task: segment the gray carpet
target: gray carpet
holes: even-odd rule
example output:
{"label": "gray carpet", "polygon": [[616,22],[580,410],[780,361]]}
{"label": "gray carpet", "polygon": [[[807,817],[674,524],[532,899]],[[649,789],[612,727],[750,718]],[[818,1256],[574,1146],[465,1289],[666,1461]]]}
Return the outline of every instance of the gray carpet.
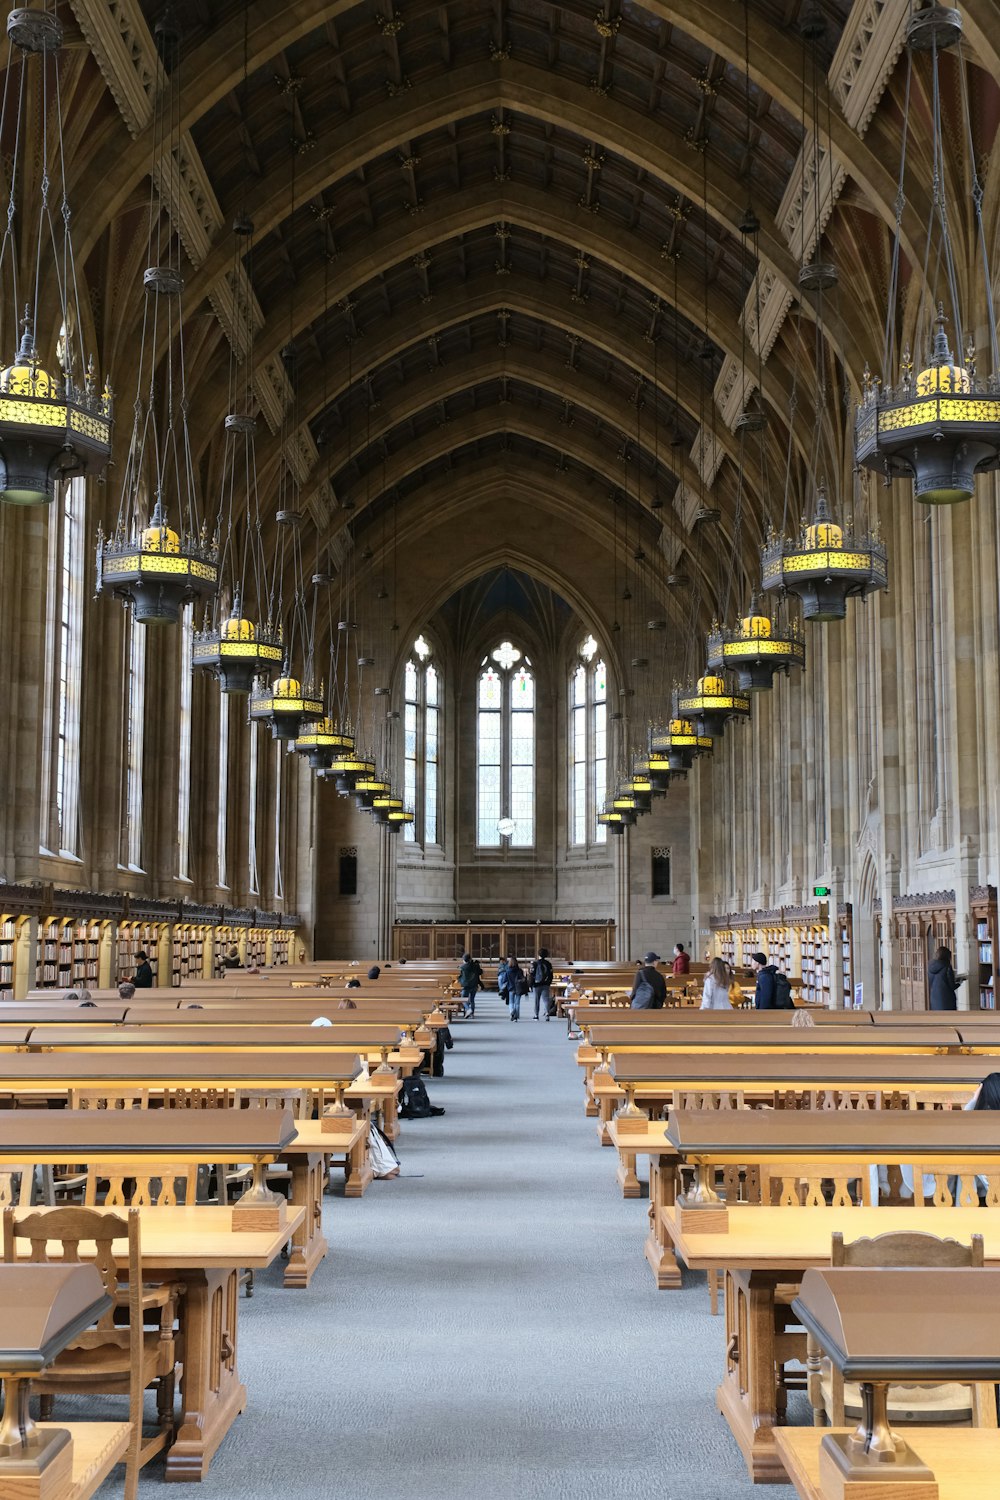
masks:
{"label": "gray carpet", "polygon": [[[240,1366],[251,1400],[213,1462],[202,1492],[219,1500],[369,1500],[471,1500],[744,1500],[756,1491],[713,1400],[723,1356],[723,1319],[710,1317],[704,1276],[688,1275],[683,1292],[657,1292],[642,1253],[647,1203],[620,1199],[613,1152],[599,1148],[593,1121],[583,1119],[581,1078],[562,1022],[510,1021],[493,993],[479,999],[475,1021],[455,1024],[456,1049],[447,1056],[447,1077],[430,1083],[433,1102],[446,1106],[445,1117],[403,1123],[400,1179],[374,1183],[362,1201],[328,1197],[324,1225],[332,1250],[307,1293],[282,1290],[280,1267],[258,1275],[256,1296],[242,1305]],[[155,1463],[141,1479],[141,1493],[157,1486],[163,1472]],[[101,1500],[121,1495],[121,1481],[112,1479],[101,1490]]]}

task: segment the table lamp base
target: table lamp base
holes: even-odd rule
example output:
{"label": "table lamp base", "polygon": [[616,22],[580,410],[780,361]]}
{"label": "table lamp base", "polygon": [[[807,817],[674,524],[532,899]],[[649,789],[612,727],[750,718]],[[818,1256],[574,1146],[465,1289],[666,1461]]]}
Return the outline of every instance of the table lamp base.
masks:
{"label": "table lamp base", "polygon": [[938,1486],[933,1474],[905,1442],[897,1448],[895,1460],[879,1462],[857,1454],[848,1433],[828,1433],[821,1442],[819,1459],[820,1484],[823,1500],[939,1500]]}

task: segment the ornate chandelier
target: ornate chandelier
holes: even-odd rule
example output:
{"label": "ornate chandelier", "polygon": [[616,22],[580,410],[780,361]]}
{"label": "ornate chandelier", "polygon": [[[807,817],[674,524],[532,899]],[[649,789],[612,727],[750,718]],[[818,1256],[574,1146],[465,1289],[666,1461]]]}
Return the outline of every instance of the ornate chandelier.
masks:
{"label": "ornate chandelier", "polygon": [[[863,393],[855,423],[856,462],[890,481],[897,478],[911,479],[915,498],[930,504],[955,504],[973,497],[976,474],[1000,468],[1000,370],[994,297],[995,269],[988,262],[982,207],[983,196],[966,87],[960,89],[965,124],[964,161],[960,163],[970,182],[974,232],[968,236],[979,264],[959,277],[952,244],[946,188],[954,142],[945,140],[941,108],[940,54],[961,42],[962,22],[959,10],[933,3],[911,13],[906,32],[908,69],[894,247],[885,326],[882,379],[874,379],[866,367]],[[931,120],[931,207],[919,301],[914,325],[928,352],[914,381],[911,351],[905,347],[898,359],[898,376],[893,383],[892,368],[896,363],[896,315],[900,297],[900,247],[912,77],[915,54],[930,54],[930,77],[927,90]],[[971,284],[987,288],[981,306],[972,309],[966,327],[986,326],[992,370],[985,378],[978,373],[974,335],[965,340],[958,287]],[[948,334],[949,323],[954,337],[955,357]]]}
{"label": "ornate chandelier", "polygon": [[676,718],[691,720],[697,737],[716,739],[722,736],[727,722],[736,719],[749,720],[751,710],[750,699],[744,694],[733,691],[723,676],[707,672],[699,678],[693,689],[676,689],[674,706]]}
{"label": "ornate chandelier", "polygon": [[732,669],[735,673],[739,692],[750,693],[770,688],[776,672],[788,673],[792,667],[805,667],[805,642],[803,633],[797,621],[779,626],[762,612],[756,594],[751,601],[748,614],[741,619],[737,627],[728,629],[715,624],[708,638],[707,665],[714,670]]}
{"label": "ornate chandelier", "polygon": [[156,186],[151,197],[147,241],[147,267],[142,278],[145,300],[132,433],[115,527],[110,537],[99,531],[97,549],[97,591],[130,603],[136,623],[175,623],[185,602],[213,597],[218,588],[218,537],[210,538],[201,517],[188,424],[179,237],[169,229],[167,206],[173,194],[172,178],[178,174],[179,104],[178,35],[166,18],[156,26],[156,39],[164,76],[157,98],[151,178]]}
{"label": "ornate chandelier", "polygon": [[256,422],[253,416],[254,326],[251,276],[240,245],[253,239],[253,223],[242,215],[234,223],[234,252],[230,283],[246,293],[235,297],[238,323],[230,356],[230,412],[224,423],[224,450],[216,532],[224,538],[220,567],[220,591],[193,642],[193,666],[215,674],[224,694],[249,694],[257,677],[279,671],[284,653],[280,621],[275,618],[275,579],[269,587],[263,547],[255,444]]}
{"label": "ornate chandelier", "polygon": [[[13,354],[12,362],[0,371],[0,500],[19,506],[51,502],[57,482],[76,476],[103,474],[111,451],[112,400],[109,388],[100,391],[92,362],[83,358],[82,327],[65,183],[58,54],[62,44],[62,27],[54,11],[13,9],[7,17],[9,55],[5,72],[2,117],[13,135],[6,228],[0,248],[0,276],[4,289],[4,341]],[[41,137],[36,143],[42,167],[36,218],[33,204],[21,200],[30,144],[27,136],[36,123]],[[55,348],[61,367],[59,378],[46,371],[38,351],[39,337],[43,347]],[[40,296],[39,288],[51,282],[56,295]],[[38,223],[37,238],[32,239],[32,222]]]}
{"label": "ornate chandelier", "polygon": [[662,759],[667,772],[674,774],[683,774],[689,770],[696,756],[712,753],[714,741],[709,734],[697,733],[694,725],[689,719],[675,718],[670,719],[667,730],[651,729],[649,737],[650,767],[661,770],[659,763]]}
{"label": "ornate chandelier", "polygon": [[869,530],[844,528],[833,519],[824,485],[819,486],[811,522],[803,522],[798,537],[789,537],[770,529],[762,554],[762,587],[769,592],[780,589],[801,599],[804,619],[825,622],[845,618],[847,599],[888,587],[887,554],[876,524]]}

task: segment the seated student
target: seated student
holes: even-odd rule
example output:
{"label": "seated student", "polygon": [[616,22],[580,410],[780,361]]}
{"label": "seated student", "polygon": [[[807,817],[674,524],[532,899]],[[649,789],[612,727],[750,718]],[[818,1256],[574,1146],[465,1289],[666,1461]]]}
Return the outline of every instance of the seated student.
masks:
{"label": "seated student", "polygon": [[132,982],[136,988],[153,988],[154,977],[147,953],[140,950],[137,955],[137,966]]}
{"label": "seated student", "polygon": [[223,968],[228,969],[239,969],[243,967],[240,959],[238,946],[234,944],[230,946],[222,961]]}
{"label": "seated student", "polygon": [[126,1001],[130,1000],[134,997],[135,991],[135,985],[130,981],[122,981],[118,986],[118,990],[119,998]]}
{"label": "seated student", "polygon": [[[1000,1073],[994,1072],[986,1077],[963,1107],[963,1111],[1000,1110]],[[882,1166],[870,1168],[874,1201],[878,1201],[875,1177],[877,1172],[877,1186],[880,1191],[888,1193],[888,1169]],[[913,1168],[904,1164],[900,1170],[902,1179],[900,1193],[903,1198],[913,1198]],[[934,1174],[924,1173],[923,1192],[925,1198],[932,1197],[936,1190]],[[985,1176],[977,1174],[976,1185],[981,1195],[988,1191],[988,1181]],[[958,1181],[956,1177],[949,1177],[949,1188],[957,1201]]]}
{"label": "seated student", "polygon": [[381,971],[379,965],[372,965],[367,972],[367,978],[370,980],[375,980],[379,979]]}
{"label": "seated student", "polygon": [[346,988],[349,989],[361,987],[361,982],[357,978],[353,978],[348,981]]}
{"label": "seated student", "polygon": [[732,1007],[729,994],[732,975],[728,965],[723,959],[716,957],[711,962],[703,984],[703,993],[700,1009],[732,1011]]}
{"label": "seated student", "polygon": [[809,1010],[800,1007],[796,1009],[791,1022],[792,1028],[807,1028],[816,1026],[815,1019]]}
{"label": "seated student", "polygon": [[345,995],[338,1002],[338,1009],[351,1010],[356,1010],[357,1006],[355,1001]]}
{"label": "seated student", "polygon": [[659,960],[659,955],[651,951],[645,955],[641,966],[637,971],[630,995],[631,1008],[663,1008],[666,998],[666,986],[664,976],[654,966]]}

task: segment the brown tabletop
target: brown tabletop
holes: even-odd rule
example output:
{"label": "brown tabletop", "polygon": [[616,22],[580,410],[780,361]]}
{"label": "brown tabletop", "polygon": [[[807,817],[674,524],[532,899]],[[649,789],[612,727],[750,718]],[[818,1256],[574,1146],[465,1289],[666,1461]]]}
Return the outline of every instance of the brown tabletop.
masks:
{"label": "brown tabletop", "polygon": [[[793,1048],[804,1050],[850,1049],[877,1050],[884,1048],[923,1049],[958,1047],[962,1044],[962,1035],[956,1027],[890,1028],[849,1026],[789,1027],[776,1036],[773,1028],[745,1027],[735,1023],[721,1032],[718,1027],[622,1026],[610,1021],[603,1025],[588,1024],[589,1040],[594,1047],[640,1049],[646,1047],[658,1050],[699,1047],[744,1049]],[[994,1044],[1000,1051],[1000,1031],[995,1037],[983,1036],[984,1044]]]}
{"label": "brown tabletop", "polygon": [[90,1110],[31,1109],[0,1111],[0,1161],[19,1163],[82,1160],[106,1161],[114,1156],[206,1161],[244,1159],[249,1156],[276,1156],[294,1142],[297,1132],[291,1112],[274,1109],[218,1110]]}
{"label": "brown tabletop", "polygon": [[699,1157],[716,1162],[731,1160],[742,1162],[809,1160],[842,1157],[858,1160],[868,1156],[882,1163],[962,1158],[984,1163],[1000,1156],[1000,1133],[994,1113],[986,1111],[942,1110],[829,1110],[750,1110],[696,1111],[674,1110],[665,1129],[665,1138],[683,1157]]}
{"label": "brown tabletop", "polygon": [[[846,1087],[904,1088],[911,1083],[929,1086],[974,1088],[989,1070],[988,1060],[973,1056],[876,1054],[822,1056],[808,1053],[754,1051],[753,1055],[711,1054],[625,1053],[613,1059],[614,1078],[640,1084],[661,1083],[668,1087],[739,1088],[762,1086],[781,1088]],[[594,1074],[594,1087],[598,1087],[601,1074]]]}
{"label": "brown tabletop", "polygon": [[74,1052],[32,1053],[0,1053],[0,1094],[20,1094],[48,1089],[56,1093],[72,1088],[102,1089],[218,1087],[225,1088],[327,1088],[354,1076],[354,1053],[297,1050],[274,1057],[268,1054],[230,1051],[178,1051],[165,1054],[87,1049]]}
{"label": "brown tabletop", "polygon": [[88,1028],[82,1035],[71,1027],[34,1027],[28,1040],[30,1048],[120,1049],[261,1048],[274,1050],[305,1048],[316,1052],[331,1049],[359,1052],[378,1049],[384,1046],[395,1049],[400,1039],[400,1026],[359,1022],[356,1018],[347,1025],[317,1028],[310,1025],[288,1026],[165,1026],[124,1026],[111,1029]]}

